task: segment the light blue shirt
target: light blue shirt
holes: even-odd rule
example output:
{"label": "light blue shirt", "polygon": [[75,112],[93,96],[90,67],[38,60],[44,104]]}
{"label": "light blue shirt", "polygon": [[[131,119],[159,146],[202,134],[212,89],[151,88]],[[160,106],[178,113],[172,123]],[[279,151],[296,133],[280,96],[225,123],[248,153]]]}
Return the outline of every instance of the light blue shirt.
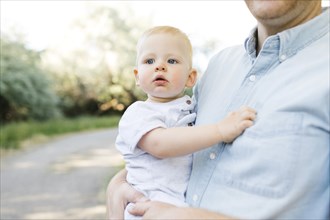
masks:
{"label": "light blue shirt", "polygon": [[255,32],[245,41],[245,47],[239,46],[224,50],[213,57],[204,75],[195,88],[195,96],[198,108],[196,125],[213,123],[222,119],[229,111],[236,110],[244,104],[257,110],[257,118],[254,125],[248,129],[231,144],[222,143],[194,154],[193,167],[187,193],[187,201],[191,206],[204,208],[239,218],[262,219],[278,218],[283,219],[329,219],[329,150],[330,146],[329,125],[330,104],[329,67],[329,10],[327,9],[319,16],[301,25],[267,38],[257,58]]}

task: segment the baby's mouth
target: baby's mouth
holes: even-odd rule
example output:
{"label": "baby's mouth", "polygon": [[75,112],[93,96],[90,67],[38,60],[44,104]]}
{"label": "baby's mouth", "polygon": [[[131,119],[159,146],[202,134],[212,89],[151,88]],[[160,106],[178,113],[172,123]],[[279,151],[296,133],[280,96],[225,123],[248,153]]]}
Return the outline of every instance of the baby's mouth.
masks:
{"label": "baby's mouth", "polygon": [[155,82],[167,82],[166,78],[162,76],[158,76],[152,81]]}
{"label": "baby's mouth", "polygon": [[164,76],[156,76],[154,80],[152,81],[155,83],[157,84],[155,85],[161,86],[169,82],[168,81]]}

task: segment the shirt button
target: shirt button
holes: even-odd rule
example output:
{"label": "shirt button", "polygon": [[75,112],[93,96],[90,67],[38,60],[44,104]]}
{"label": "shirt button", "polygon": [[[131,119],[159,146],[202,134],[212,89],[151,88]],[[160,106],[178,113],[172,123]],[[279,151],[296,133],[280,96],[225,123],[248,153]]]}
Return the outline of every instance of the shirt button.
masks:
{"label": "shirt button", "polygon": [[194,194],[196,195],[193,195],[193,198],[192,198],[195,203],[198,199],[198,195]]}
{"label": "shirt button", "polygon": [[256,76],[255,75],[251,75],[249,78],[250,81],[253,82],[256,80]]}
{"label": "shirt button", "polygon": [[280,60],[283,61],[288,57],[284,54],[280,56]]}
{"label": "shirt button", "polygon": [[189,106],[191,104],[191,100],[187,100],[186,102]]}
{"label": "shirt button", "polygon": [[209,158],[212,160],[216,158],[216,154],[212,152],[211,154],[210,152]]}

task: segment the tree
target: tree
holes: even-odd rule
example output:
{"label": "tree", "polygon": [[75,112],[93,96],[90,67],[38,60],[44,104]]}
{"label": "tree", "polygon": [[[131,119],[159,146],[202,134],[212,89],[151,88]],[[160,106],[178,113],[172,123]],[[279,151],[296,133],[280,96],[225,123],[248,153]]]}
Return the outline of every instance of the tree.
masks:
{"label": "tree", "polygon": [[60,115],[57,105],[58,100],[56,95],[51,88],[51,82],[41,70],[38,66],[40,59],[39,53],[35,51],[26,48],[23,43],[12,41],[5,37],[1,37],[1,70],[0,93],[0,105],[1,103],[0,117],[1,121],[6,122],[14,120],[33,119],[42,120],[58,116]]}
{"label": "tree", "polygon": [[[146,29],[147,23],[135,18],[133,13],[124,13],[118,9],[102,6],[94,7],[90,6],[90,12],[85,14],[87,16],[75,22],[72,28],[66,33],[63,41],[57,46],[46,51],[42,57],[45,68],[49,71],[53,73],[54,78],[57,82],[56,90],[61,100],[61,106],[65,113],[70,116],[82,114],[101,114],[119,112],[123,111],[128,105],[144,96],[136,87],[133,75],[133,68],[135,64],[135,47],[138,37]],[[131,9],[125,8],[126,12]]]}

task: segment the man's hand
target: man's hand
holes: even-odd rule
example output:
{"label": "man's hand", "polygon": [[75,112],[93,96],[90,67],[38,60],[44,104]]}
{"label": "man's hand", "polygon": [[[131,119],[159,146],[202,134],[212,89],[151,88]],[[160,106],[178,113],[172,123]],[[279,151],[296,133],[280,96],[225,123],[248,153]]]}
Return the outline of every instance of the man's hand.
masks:
{"label": "man's hand", "polygon": [[154,201],[149,201],[145,202],[139,202],[134,205],[129,211],[132,215],[143,216],[143,219],[151,219],[155,220],[160,219],[169,219],[167,220],[174,219],[176,220],[181,219],[188,219],[192,220],[194,219],[198,220],[203,219],[222,220],[226,219],[227,220],[232,219],[232,218],[213,212],[208,211],[204,209],[184,207],[179,207],[166,203]]}
{"label": "man's hand", "polygon": [[148,201],[146,202],[139,202],[137,203],[128,210],[131,214],[138,216],[143,216],[143,219],[180,219],[176,216],[176,212],[179,208],[173,205],[166,203],[154,201]]}
{"label": "man's hand", "polygon": [[141,193],[135,190],[131,185],[126,182],[126,177],[127,173],[126,170],[122,170],[113,177],[108,186],[107,191],[107,219],[124,219],[124,212],[126,205],[130,202],[134,203],[139,201],[144,202],[142,201],[147,201],[147,198]]}

